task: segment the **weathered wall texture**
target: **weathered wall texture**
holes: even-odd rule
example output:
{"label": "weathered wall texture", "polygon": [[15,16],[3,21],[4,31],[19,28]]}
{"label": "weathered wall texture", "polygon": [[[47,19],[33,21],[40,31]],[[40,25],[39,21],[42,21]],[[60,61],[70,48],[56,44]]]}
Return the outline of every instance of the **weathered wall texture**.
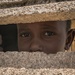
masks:
{"label": "weathered wall texture", "polygon": [[[75,75],[75,52],[65,52],[65,53],[63,52],[55,54],[50,54],[48,55],[44,53],[38,53],[40,52],[35,53],[34,51],[34,53],[22,52],[5,52],[7,53],[0,52],[0,75]],[[56,20],[60,20],[75,19],[75,1],[70,2],[54,3],[49,4],[45,5],[46,4],[41,5],[29,6],[24,7],[24,6],[22,7],[8,8],[10,5],[7,3],[5,3],[9,1],[7,0],[6,1],[6,2],[2,2],[5,0],[1,1],[0,2],[0,24],[4,24],[17,23],[25,23],[38,22],[43,21]],[[10,2],[8,3],[13,3],[17,2],[18,4],[18,1],[21,2],[19,1],[24,1],[24,0],[9,0]],[[75,22],[72,23],[74,23],[73,25],[74,27]],[[15,5],[11,5],[11,6],[12,7]],[[4,7],[3,5],[4,5],[5,5]],[[7,5],[7,6],[6,8],[6,6]],[[5,9],[2,9],[3,8]],[[38,11],[39,10],[41,11]]]}
{"label": "weathered wall texture", "polygon": [[32,52],[34,53],[30,52],[32,53],[26,52],[10,52],[2,53],[4,52],[1,53],[0,51],[0,67],[11,67],[20,68],[24,67],[28,69],[29,68],[35,69],[46,68],[58,68],[56,69],[61,68],[74,68],[75,70],[75,53],[73,52],[62,52],[55,54],[51,54],[47,55],[47,54],[39,52]]}
{"label": "weathered wall texture", "polygon": [[19,68],[21,69],[13,68],[0,68],[0,75],[75,75],[75,69],[45,69],[47,68],[41,69],[31,69]]}
{"label": "weathered wall texture", "polygon": [[58,20],[64,20],[75,19],[75,1],[67,1],[65,2],[51,3],[47,4],[35,5],[30,6],[16,7],[12,8],[0,9],[0,24],[4,24],[17,23],[26,23],[37,22],[44,21],[48,21],[53,20],[51,21]]}
{"label": "weathered wall texture", "polygon": [[5,52],[7,53],[0,52],[0,75],[75,75],[75,53],[73,52],[62,52],[55,54],[50,54],[48,55],[42,52],[43,53],[39,52],[35,52],[31,53],[27,52]]}

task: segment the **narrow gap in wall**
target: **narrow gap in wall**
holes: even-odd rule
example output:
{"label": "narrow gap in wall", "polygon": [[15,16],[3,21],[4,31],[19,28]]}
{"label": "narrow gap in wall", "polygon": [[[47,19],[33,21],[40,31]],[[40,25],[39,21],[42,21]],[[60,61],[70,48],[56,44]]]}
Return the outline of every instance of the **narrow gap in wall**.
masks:
{"label": "narrow gap in wall", "polygon": [[[3,47],[0,49],[4,48],[3,49],[4,52],[9,51],[14,51],[12,50],[16,51],[18,47],[17,46],[17,26],[13,24],[9,25],[0,25],[0,34],[2,37],[2,45],[1,43],[0,47]],[[1,39],[0,38],[0,40],[1,40]]]}

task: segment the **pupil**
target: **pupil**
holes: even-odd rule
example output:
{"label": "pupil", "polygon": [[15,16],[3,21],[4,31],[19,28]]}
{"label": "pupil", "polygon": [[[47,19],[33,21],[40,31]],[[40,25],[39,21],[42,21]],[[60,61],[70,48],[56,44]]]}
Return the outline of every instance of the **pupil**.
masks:
{"label": "pupil", "polygon": [[24,34],[26,38],[27,37],[29,36],[29,33],[26,33]]}
{"label": "pupil", "polygon": [[24,37],[29,37],[31,35],[28,33],[22,33],[21,36]]}
{"label": "pupil", "polygon": [[45,36],[49,36],[54,35],[53,32],[47,31],[45,34]]}

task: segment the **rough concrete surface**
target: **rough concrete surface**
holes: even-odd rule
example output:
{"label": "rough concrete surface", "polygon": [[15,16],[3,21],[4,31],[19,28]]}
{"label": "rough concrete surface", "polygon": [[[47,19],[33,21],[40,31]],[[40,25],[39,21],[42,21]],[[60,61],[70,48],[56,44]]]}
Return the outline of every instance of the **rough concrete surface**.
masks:
{"label": "rough concrete surface", "polygon": [[21,1],[23,0],[0,0],[0,4],[5,3],[17,2]]}
{"label": "rough concrete surface", "polygon": [[60,52],[56,54],[46,54],[42,52],[35,52],[31,53],[27,52],[9,52],[3,53],[5,52],[0,52],[0,75],[75,75],[75,52]]}
{"label": "rough concrete surface", "polygon": [[45,69],[47,68],[41,69],[31,69],[19,68],[21,69],[13,68],[0,68],[0,75],[75,75],[75,69]]}
{"label": "rough concrete surface", "polygon": [[0,0],[0,9],[8,8],[15,7],[30,6],[30,5],[43,4],[53,3],[62,2],[71,1],[75,1],[75,0]]}
{"label": "rough concrete surface", "polygon": [[[23,5],[27,5],[40,4],[44,4],[52,2],[63,2],[60,0],[55,1],[57,0],[0,0],[0,4],[6,3],[5,4],[10,3],[14,3],[17,2],[15,3],[19,2],[17,3]],[[75,1],[75,0],[62,0],[65,1]],[[7,5],[6,4],[6,6],[7,6]]]}
{"label": "rough concrete surface", "polygon": [[71,19],[69,20],[75,19],[75,1],[67,1],[65,2],[59,2],[55,3],[43,4],[34,5],[30,6],[17,7],[2,9],[0,9],[0,24],[4,24],[17,23],[29,23],[34,22],[47,21],[54,20],[52,21],[57,20],[67,20]]}
{"label": "rough concrete surface", "polygon": [[56,54],[50,54],[48,55],[42,52],[35,52],[31,53],[27,52],[5,52],[7,53],[0,52],[0,67],[5,67],[3,68],[8,67],[20,68],[25,67],[27,69],[31,68],[34,69],[50,68],[57,68],[55,69],[64,68],[70,68],[73,69],[71,68],[75,69],[75,52],[60,52]]}

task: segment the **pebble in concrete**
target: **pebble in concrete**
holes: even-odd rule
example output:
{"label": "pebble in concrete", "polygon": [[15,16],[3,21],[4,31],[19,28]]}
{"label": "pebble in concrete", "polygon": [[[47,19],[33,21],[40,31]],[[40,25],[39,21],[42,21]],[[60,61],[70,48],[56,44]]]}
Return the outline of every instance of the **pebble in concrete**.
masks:
{"label": "pebble in concrete", "polygon": [[58,68],[56,69],[63,68],[74,68],[75,70],[75,52],[60,52],[56,54],[50,54],[48,55],[42,52],[35,52],[31,53],[27,52],[9,52],[3,53],[5,52],[0,52],[0,67],[9,67],[20,68],[24,67],[28,69],[29,68],[35,69],[46,68]]}

